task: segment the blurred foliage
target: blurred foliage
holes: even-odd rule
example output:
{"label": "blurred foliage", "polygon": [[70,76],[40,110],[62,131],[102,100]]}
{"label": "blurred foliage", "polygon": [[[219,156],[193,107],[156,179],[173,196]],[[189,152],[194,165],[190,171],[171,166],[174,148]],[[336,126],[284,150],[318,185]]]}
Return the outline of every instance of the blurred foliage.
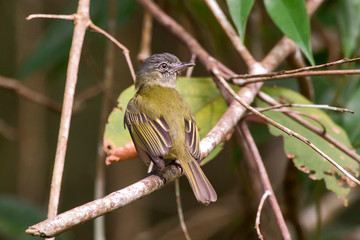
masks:
{"label": "blurred foliage", "polygon": [[[0,194],[0,239],[23,240],[29,239],[29,236],[24,233],[25,229],[34,224],[46,219],[46,211],[13,196],[8,195]],[[70,239],[68,234],[63,234],[56,239],[65,240]],[[44,238],[38,237],[32,237],[32,239],[42,239]]]}

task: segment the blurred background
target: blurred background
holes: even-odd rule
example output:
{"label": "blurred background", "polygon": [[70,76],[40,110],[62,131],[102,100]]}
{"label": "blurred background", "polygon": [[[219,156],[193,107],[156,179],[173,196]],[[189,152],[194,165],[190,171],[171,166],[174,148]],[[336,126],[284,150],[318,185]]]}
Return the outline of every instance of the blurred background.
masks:
{"label": "blurred background", "polygon": [[[35,13],[70,14],[76,12],[77,1],[61,0],[22,0],[12,1],[0,0],[0,77],[12,85],[0,84],[0,239],[41,239],[24,235],[25,228],[46,218],[48,200],[60,120],[59,107],[62,103],[73,25],[70,21],[51,19],[36,19],[26,22],[27,15]],[[86,34],[82,53],[75,99],[75,110],[72,118],[59,209],[59,213],[94,200],[94,186],[99,133],[103,132],[102,111],[110,113],[119,93],[132,84],[132,78],[121,50],[117,48],[102,35],[90,30]],[[360,212],[359,189],[353,189],[347,208],[336,196],[325,189],[323,182],[315,182],[294,168],[283,152],[282,139],[270,136],[265,125],[253,123],[251,128],[260,149],[272,183],[285,216],[295,239],[360,239],[359,216]],[[218,201],[206,207],[197,203],[185,178],[180,179],[181,191],[186,224],[193,239],[257,239],[254,225],[258,201],[248,177],[249,171],[244,164],[241,150],[235,136],[225,144],[222,153],[203,168],[218,194]],[[165,188],[105,216],[107,239],[183,239],[176,210],[174,183]],[[209,53],[237,73],[246,73],[245,65],[205,4],[198,0],[162,0],[157,2],[165,11],[188,30]],[[108,1],[92,0],[90,16],[94,23],[105,30],[109,30],[109,21],[114,20],[115,38],[128,48],[135,69],[140,65],[137,59],[142,35],[143,9],[134,0]],[[339,13],[338,1],[326,1],[312,20],[312,42],[316,63],[323,63],[344,57],[340,26],[336,17]],[[262,1],[257,1],[249,19],[245,44],[257,60],[261,60],[282,35],[266,14]],[[316,103],[337,105],[346,107],[351,103],[353,108],[360,108],[355,104],[360,95],[358,78],[354,76],[333,78],[319,76],[314,83]],[[136,159],[106,166],[106,194],[127,186],[144,177],[147,169],[140,160]],[[186,47],[163,27],[153,21],[151,53],[171,52],[184,61],[190,60],[191,54]],[[112,103],[112,107],[103,109],[103,82],[106,65],[107,49],[111,46],[115,55],[114,85],[108,99]],[[94,222],[90,221],[74,228],[56,239],[94,239]],[[271,208],[266,203],[261,224],[263,233],[273,239],[281,239]],[[31,101],[15,91],[13,85],[24,86],[50,98],[53,102],[52,108]],[[347,131],[354,146],[358,147],[360,136],[353,131],[354,121],[348,125],[340,113],[331,113],[331,117]],[[295,80],[268,83],[299,90]],[[203,66],[197,63],[193,76],[209,76]],[[329,215],[319,220],[316,214],[320,212],[319,204],[329,209]],[[290,62],[285,62],[279,69],[293,69]],[[359,42],[350,56],[358,56]],[[221,6],[226,13],[226,1],[218,0]],[[350,67],[357,68],[358,64],[353,63]],[[295,214],[299,222],[292,220]]]}

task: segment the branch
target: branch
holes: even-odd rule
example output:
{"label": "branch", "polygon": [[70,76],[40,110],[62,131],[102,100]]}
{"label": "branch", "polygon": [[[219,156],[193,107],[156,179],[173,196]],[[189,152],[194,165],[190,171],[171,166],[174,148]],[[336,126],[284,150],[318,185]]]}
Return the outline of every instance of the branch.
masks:
{"label": "branch", "polygon": [[4,77],[0,76],[0,87],[6,88],[14,91],[19,95],[32,101],[41,105],[43,105],[52,110],[56,112],[61,112],[61,106],[55,101],[25,86],[18,81],[17,80]]}
{"label": "branch", "polygon": [[244,148],[249,150],[247,152],[251,153],[252,157],[256,164],[260,179],[263,186],[265,192],[270,191],[269,197],[270,203],[273,210],[279,227],[282,235],[283,239],[287,240],[291,239],[289,231],[287,228],[285,221],[275,195],[274,194],[271,184],[269,179],[264,165],[259,152],[252,136],[245,122],[241,120],[239,129],[244,140],[242,143]]}
{"label": "branch", "polygon": [[[86,28],[85,30],[89,27],[105,36],[114,43],[121,49],[123,50],[123,53],[127,62],[129,69],[133,79],[134,82],[135,80],[135,73],[134,69],[132,65],[131,59],[129,54],[129,50],[112,36],[102,29],[94,24],[93,23],[89,17],[90,16],[87,16],[86,21]],[[76,27],[77,22],[82,16],[78,15],[80,14],[78,11],[78,13],[70,15],[65,15],[45,14],[33,14],[29,15],[26,19],[31,20],[35,18],[44,18],[57,19],[70,20],[74,21]],[[89,1],[87,0],[79,0],[79,6],[82,1]]]}
{"label": "branch", "polygon": [[[346,154],[360,163],[360,156],[354,151],[345,146],[341,143],[339,142],[331,136],[325,133],[320,129],[314,126],[302,118],[298,116],[290,111],[286,112],[284,112],[284,114],[291,118],[318,135],[322,137],[330,143]],[[273,106],[280,104],[276,101],[268,95],[262,92],[259,92],[258,95],[261,100]]]}
{"label": "branch", "polygon": [[131,185],[110,194],[104,197],[80,206],[58,215],[51,219],[48,219],[30,227],[26,231],[27,234],[35,235],[43,237],[50,237],[55,236],[83,222],[91,220],[104,214],[125,206],[153,192],[154,191],[162,188],[169,183],[182,175],[181,169],[172,164],[166,167],[163,173],[163,177],[166,183],[159,177],[155,175],[151,175]]}
{"label": "branch", "polygon": [[215,0],[205,0],[206,3],[227,35],[235,48],[242,57],[244,60],[246,64],[249,69],[253,67],[256,62],[256,61],[245,46],[243,44],[240,38],[228,20]]}
{"label": "branch", "polygon": [[140,48],[140,50],[137,56],[138,61],[143,62],[146,58],[150,57],[151,52],[150,47],[151,49],[152,31],[152,26],[153,20],[151,14],[150,14],[146,11],[145,10],[143,17],[142,34]]}
{"label": "branch", "polygon": [[326,68],[347,63],[357,62],[360,61],[360,58],[356,58],[350,59],[345,58],[336,61],[318,65],[314,66],[308,66],[290,70],[284,70],[277,72],[273,72],[261,74],[251,74],[253,75],[247,74],[242,74],[233,76],[229,78],[229,80],[238,79],[240,78],[245,79],[249,79],[265,77],[269,77],[269,78],[278,76],[279,75],[287,75],[308,71],[315,70],[321,68]]}
{"label": "branch", "polygon": [[356,75],[360,74],[360,70],[356,69],[357,70],[332,70],[312,71],[302,72],[290,74],[281,74],[274,76],[276,75],[269,77],[262,77],[254,78],[256,77],[247,80],[241,79],[235,79],[233,80],[234,84],[240,85],[240,86],[253,83],[262,82],[292,78],[303,77],[312,76],[316,76],[337,75]]}
{"label": "branch", "polygon": [[176,201],[178,213],[180,224],[186,240],[191,240],[191,238],[187,229],[184,219],[183,211],[181,201],[180,188],[179,179],[175,179],[175,189]]}
{"label": "branch", "polygon": [[260,228],[260,224],[261,212],[266,199],[267,199],[267,197],[271,195],[271,192],[268,190],[266,190],[262,197],[258,207],[255,223],[255,228],[257,232],[258,238],[262,240],[263,240],[263,235],[261,233]]}
{"label": "branch", "polygon": [[353,176],[342,167],[335,161],[323,152],[316,146],[309,141],[309,140],[297,133],[285,127],[273,120],[262,114],[254,108],[252,107],[235,93],[225,80],[225,79],[220,76],[217,76],[220,82],[224,87],[235,99],[237,101],[245,108],[250,111],[255,115],[259,117],[275,127],[286,133],[290,136],[292,136],[298,139],[306,144],[314,150],[321,156],[323,157],[329,162],[346,176],[352,181],[358,185],[360,185],[360,181]]}

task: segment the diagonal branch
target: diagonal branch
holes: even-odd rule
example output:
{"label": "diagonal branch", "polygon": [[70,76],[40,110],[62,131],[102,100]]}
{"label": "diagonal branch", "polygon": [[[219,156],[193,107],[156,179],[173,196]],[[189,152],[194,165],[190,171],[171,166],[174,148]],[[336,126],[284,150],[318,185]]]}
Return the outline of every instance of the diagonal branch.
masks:
{"label": "diagonal branch", "polygon": [[0,87],[6,88],[14,91],[19,95],[32,101],[41,105],[43,105],[52,110],[56,112],[61,112],[61,106],[55,101],[29,88],[28,88],[15,79],[12,79],[0,76]]}
{"label": "diagonal branch", "polygon": [[268,191],[272,194],[269,195],[270,203],[274,212],[278,225],[282,234],[283,239],[290,240],[291,238],[289,231],[287,227],[279,205],[277,201],[276,197],[274,193],[269,179],[264,165],[257,147],[252,136],[248,127],[244,121],[242,121],[239,128],[244,140],[243,145],[244,149],[245,148],[250,150],[246,152],[252,153],[252,157],[256,164],[258,173],[259,173],[261,183],[262,183],[265,192]]}
{"label": "diagonal branch", "polygon": [[[323,130],[316,127],[311,124],[307,121],[300,117],[290,111],[287,111],[283,113],[291,118],[318,135],[326,140],[342,151],[350,157],[359,162],[360,164],[360,156],[355,152],[357,151],[352,150],[345,146],[341,143],[331,136],[325,133],[324,132]],[[275,106],[279,104],[276,100],[272,98],[268,95],[262,92],[259,92],[258,95],[261,100],[273,106]]]}
{"label": "diagonal branch", "polygon": [[253,67],[256,62],[254,58],[243,44],[240,38],[237,34],[236,32],[217,3],[216,0],[205,0],[206,3],[220,24],[232,43],[235,48],[242,57],[244,60],[246,64],[249,69]]}

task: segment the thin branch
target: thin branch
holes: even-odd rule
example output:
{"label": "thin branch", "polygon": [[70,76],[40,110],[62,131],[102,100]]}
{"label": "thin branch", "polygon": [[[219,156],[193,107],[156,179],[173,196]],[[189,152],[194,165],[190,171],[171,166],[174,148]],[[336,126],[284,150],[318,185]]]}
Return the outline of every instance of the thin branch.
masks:
{"label": "thin branch", "polygon": [[[336,139],[329,135],[325,133],[320,129],[314,126],[302,118],[298,116],[290,111],[286,112],[284,112],[284,114],[291,118],[318,135],[322,137],[330,143],[349,156],[359,162],[360,162],[360,156],[352,149],[350,149],[339,142]],[[268,95],[262,92],[258,92],[258,97],[263,101],[271,105],[277,105],[280,104]]]}
{"label": "thin branch", "polygon": [[130,56],[129,51],[126,47],[119,42],[112,36],[102,29],[97,26],[91,22],[90,23],[89,27],[90,27],[94,30],[102,34],[112,41],[114,43],[121,49],[122,49],[128,65],[134,82],[135,82],[135,77],[136,79],[135,73],[131,60]]}
{"label": "thin branch", "polygon": [[75,14],[71,15],[67,15],[51,14],[32,14],[27,17],[26,16],[26,20],[31,20],[36,18],[40,18],[57,19],[70,20],[74,21],[75,19]]}
{"label": "thin branch", "polygon": [[[297,80],[297,85],[298,83],[300,93],[304,96],[311,101],[314,101],[315,96],[314,89],[311,78],[308,76],[304,76],[302,77],[298,77]],[[289,55],[288,60],[290,67],[294,69],[296,68],[300,68],[307,67],[300,49],[298,47],[297,50],[293,53]]]}
{"label": "thin branch", "polygon": [[287,227],[279,205],[275,196],[269,179],[263,162],[255,142],[246,123],[242,120],[239,125],[239,129],[241,133],[244,140],[242,143],[245,148],[249,150],[246,152],[252,153],[252,157],[256,164],[260,179],[263,186],[265,192],[268,191],[271,193],[269,196],[270,203],[273,210],[279,227],[282,235],[283,239],[290,240],[291,238],[289,231]]}
{"label": "thin branch", "polygon": [[[129,50],[112,36],[105,31],[94,24],[93,23],[89,17],[87,19],[88,22],[86,24],[87,28],[89,27],[105,36],[114,43],[122,50],[130,70],[133,80],[134,82],[135,80],[135,73],[131,60],[129,53]],[[25,19],[30,20],[36,18],[45,18],[56,19],[71,20],[75,22],[75,25],[79,17],[79,13],[71,15],[44,14],[32,14],[30,15]],[[81,1],[83,0],[79,0],[79,4]]]}
{"label": "thin branch", "polygon": [[310,71],[281,75],[283,74],[276,75],[269,77],[262,77],[247,79],[248,80],[240,79],[235,79],[234,78],[233,83],[239,85],[243,85],[260,82],[270,81],[277,80],[281,80],[291,78],[295,78],[309,76],[317,76],[338,75],[358,75],[360,74],[360,70],[356,69],[357,70],[330,70],[314,71]]}
{"label": "thin branch", "polygon": [[309,108],[324,109],[342,112],[348,112],[352,114],[356,113],[355,112],[349,109],[336,107],[327,105],[315,104],[298,104],[288,103],[286,104],[282,104],[274,105],[269,107],[263,108],[257,108],[257,110],[261,112],[266,111],[283,108],[288,107]]}
{"label": "thin branch", "polygon": [[93,98],[98,95],[104,91],[104,87],[100,84],[98,84],[96,85],[86,89],[77,95],[75,96],[73,108],[73,114],[74,114],[80,110],[83,106],[85,102]]}
{"label": "thin branch", "polygon": [[360,58],[355,58],[349,59],[345,58],[336,61],[318,65],[314,66],[308,66],[290,70],[284,70],[276,72],[272,72],[261,74],[245,74],[235,75],[229,78],[229,80],[237,79],[241,78],[242,79],[249,79],[267,77],[272,78],[270,77],[275,77],[281,75],[287,75],[311,71],[311,70],[315,70],[321,68],[326,68],[331,67],[337,65],[354,62],[356,62],[360,61]]}
{"label": "thin branch", "polygon": [[[107,42],[106,47],[105,58],[104,81],[103,79],[104,92],[100,117],[100,122],[97,141],[98,146],[97,150],[96,167],[95,181],[94,188],[94,200],[105,196],[106,188],[106,182],[105,157],[106,154],[102,148],[103,143],[104,131],[108,116],[112,108],[112,92],[114,84],[115,56],[115,45],[108,41]],[[109,16],[108,23],[109,35],[115,35],[116,31],[117,0],[110,0],[108,4],[108,8]],[[105,240],[106,236],[105,217],[101,215],[101,217],[94,219],[94,240]]]}
{"label": "thin branch", "polygon": [[246,64],[249,69],[253,67],[256,62],[256,61],[245,46],[243,44],[240,38],[228,20],[215,0],[205,0],[206,3],[218,21],[229,38],[235,48],[242,57],[244,60]]}
{"label": "thin branch", "polygon": [[271,195],[271,192],[268,190],[266,190],[262,197],[258,207],[256,218],[255,224],[255,228],[257,232],[258,238],[262,240],[263,240],[263,235],[261,234],[260,227],[260,221],[262,209],[266,199],[267,199],[267,197]]}
{"label": "thin branch", "polygon": [[18,81],[14,79],[4,77],[0,76],[0,87],[6,88],[14,91],[19,95],[32,101],[41,105],[45,106],[51,110],[55,111],[56,112],[61,112],[61,105],[46,96],[39,93],[25,86]]}
{"label": "thin branch", "polygon": [[176,201],[178,213],[180,224],[186,240],[191,240],[191,238],[188,232],[184,219],[183,211],[181,201],[180,188],[179,179],[175,179],[175,189]]}
{"label": "thin branch", "polygon": [[149,12],[145,11],[143,17],[141,40],[140,46],[140,50],[137,56],[138,61],[143,62],[146,58],[150,57],[151,51],[152,30],[152,28],[153,20],[151,15]]}
{"label": "thin branch", "polygon": [[273,120],[262,114],[254,108],[252,107],[237,95],[236,94],[228,84],[225,80],[225,79],[220,76],[217,75],[218,78],[220,82],[224,87],[235,99],[237,101],[244,107],[259,117],[275,127],[286,133],[290,136],[293,136],[306,144],[314,150],[321,156],[323,157],[329,162],[346,176],[352,181],[357,184],[360,185],[360,181],[353,176],[335,161],[323,152],[317,147],[313,144],[307,139],[299,134],[285,127]]}

